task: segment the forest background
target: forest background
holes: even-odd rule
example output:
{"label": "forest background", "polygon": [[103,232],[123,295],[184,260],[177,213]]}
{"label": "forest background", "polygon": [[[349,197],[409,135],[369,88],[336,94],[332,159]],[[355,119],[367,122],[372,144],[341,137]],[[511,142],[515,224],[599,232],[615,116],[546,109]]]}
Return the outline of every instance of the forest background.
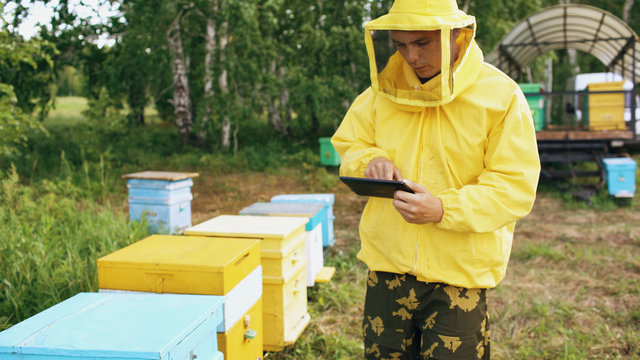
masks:
{"label": "forest background", "polygon": [[[313,322],[311,335],[284,353],[271,355],[277,358],[360,358],[358,315],[365,269],[357,261],[357,216],[364,202],[339,186],[335,169],[318,165],[318,138],[332,135],[354,98],[369,85],[369,65],[364,45],[363,22],[387,12],[393,1],[351,0],[142,0],[98,1],[117,10],[100,24],[78,15],[77,8],[99,5],[78,0],[0,0],[0,224],[0,331],[81,291],[97,291],[94,259],[148,235],[147,223],[127,221],[126,185],[121,175],[144,170],[200,171],[194,185],[194,223],[222,213],[233,213],[255,201],[265,201],[279,192],[337,192],[341,200],[336,205],[336,229],[339,243],[326,261],[338,268],[335,282],[326,290],[311,290]],[[542,187],[533,222],[523,221],[521,240],[515,247],[512,270],[523,277],[506,280],[506,287],[516,287],[513,297],[503,287],[497,290],[495,334],[517,333],[497,353],[499,358],[640,358],[639,245],[636,204],[621,209],[602,191],[593,201],[595,213],[566,196]],[[459,7],[478,18],[477,41],[486,55],[519,20],[559,1],[543,0],[458,0]],[[597,272],[602,283],[591,284],[608,304],[599,308],[586,300],[597,314],[578,324],[592,333],[575,332],[574,315],[586,312],[566,299],[544,298],[524,306],[520,301],[542,290],[519,288],[518,281],[539,282],[526,270],[540,264],[559,274],[548,281],[560,287],[568,283],[590,284],[584,278]],[[553,91],[565,90],[567,79],[577,72],[604,72],[606,67],[588,54],[552,51],[537,58],[518,82],[545,82],[545,63],[553,62]],[[637,34],[640,29],[640,5],[632,0],[570,1],[599,7],[624,20]],[[33,37],[25,40],[16,30],[36,2],[55,7],[54,18]],[[584,219],[593,226],[601,219],[622,221],[621,231],[585,226]],[[598,268],[575,265],[587,256]],[[613,243],[600,241],[607,231],[614,231]],[[547,237],[539,237],[540,224],[557,226],[545,229]],[[570,278],[567,268],[578,269],[575,278]],[[570,286],[574,297],[584,293]],[[240,183],[249,184],[249,189],[240,190]],[[557,341],[545,341],[551,333]],[[581,231],[600,232],[582,236]]]}
{"label": "forest background", "polygon": [[[368,59],[364,48],[362,23],[388,11],[392,1],[210,0],[168,1],[124,0],[93,3],[114,9],[114,15],[98,22],[78,16],[76,9],[92,3],[70,0],[0,1],[3,10],[0,31],[0,91],[3,101],[0,105],[0,121],[6,126],[1,143],[3,152],[14,151],[16,142],[23,142],[26,128],[35,126],[55,104],[55,96],[70,95],[86,97],[89,101],[90,115],[96,122],[114,122],[113,115],[128,108],[125,122],[132,126],[131,131],[143,132],[150,119],[146,109],[153,105],[160,120],[177,128],[180,143],[216,151],[235,151],[253,142],[256,133],[266,134],[263,138],[302,144],[316,143],[318,136],[330,135],[340,122],[350,103],[369,83]],[[558,3],[550,0],[460,0],[458,5],[478,19],[477,42],[487,55],[517,21],[544,7]],[[564,91],[566,79],[574,73],[603,71],[605,66],[589,55],[581,54],[570,62],[564,50],[540,56],[530,67],[529,79],[515,79],[521,82],[544,82],[544,59],[554,58],[554,91]],[[46,3],[56,9],[51,23],[41,27],[38,37],[24,40],[16,30],[29,12],[29,3]],[[640,7],[631,0],[591,0],[579,2],[606,10],[623,19],[637,32],[640,26]],[[111,38],[108,46],[98,46],[96,38]]]}

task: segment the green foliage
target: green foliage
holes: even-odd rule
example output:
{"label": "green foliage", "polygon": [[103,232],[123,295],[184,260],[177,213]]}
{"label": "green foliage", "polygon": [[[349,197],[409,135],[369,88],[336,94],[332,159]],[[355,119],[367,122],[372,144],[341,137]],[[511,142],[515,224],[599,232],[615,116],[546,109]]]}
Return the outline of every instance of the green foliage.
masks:
{"label": "green foliage", "polygon": [[55,85],[56,87],[55,96],[79,96],[83,95],[87,85],[86,85],[84,76],[74,67],[66,64],[58,73]]}
{"label": "green foliage", "polygon": [[39,116],[42,120],[47,114],[51,97],[50,91],[53,80],[53,62],[52,58],[57,52],[55,46],[48,42],[35,39],[26,40],[0,28],[0,84],[7,84],[13,87],[13,91],[17,100],[16,105],[23,113],[30,114],[35,110],[39,110]]}
{"label": "green foliage", "polygon": [[49,95],[48,91],[51,78],[51,65],[50,53],[56,50],[48,44],[37,40],[25,41],[13,35],[6,30],[0,28],[0,155],[8,155],[18,153],[27,141],[27,132],[40,128],[38,122],[30,116],[36,106],[40,105],[40,117],[44,116],[48,109]]}
{"label": "green foliage", "polygon": [[29,116],[26,116],[18,106],[16,97],[13,91],[13,87],[7,84],[0,83],[0,156],[9,156],[19,153],[21,149],[27,142],[27,132],[41,129],[39,122]]}
{"label": "green foliage", "polygon": [[[52,21],[51,29],[43,28],[40,36],[47,41],[34,41],[28,52],[11,50],[12,69],[19,65],[21,71],[12,73],[15,93],[21,108],[32,107],[36,98],[40,109],[47,109],[49,87],[33,85],[47,83],[52,61],[58,77],[58,91],[70,94],[71,65],[83,74],[92,115],[107,117],[105,108],[111,106],[117,109],[128,108],[127,123],[142,125],[146,120],[145,108],[153,101],[161,119],[175,119],[171,95],[176,86],[172,61],[176,54],[167,41],[167,32],[172,23],[178,23],[188,79],[186,85],[190,93],[193,139],[208,149],[221,149],[223,126],[231,125],[230,139],[235,150],[242,142],[242,137],[252,138],[256,134],[243,134],[255,130],[257,124],[268,124],[273,130],[270,136],[295,141],[309,142],[333,132],[355,96],[369,85],[369,67],[362,34],[362,23],[387,12],[393,1],[352,0],[339,2],[287,0],[154,1],[130,0],[119,2],[121,13],[104,24],[94,25],[78,17],[67,0],[55,4],[58,16]],[[477,42],[485,52],[491,51],[502,37],[520,20],[546,6],[557,5],[556,0],[500,0],[492,2],[473,0],[459,0],[457,4],[478,19]],[[554,79],[553,90],[562,90],[572,71],[562,53],[553,53],[554,67],[560,72]],[[606,2],[592,0],[579,2],[596,6],[623,17],[623,1]],[[603,65],[590,56],[579,54],[577,61],[583,72],[601,71]],[[88,40],[106,32],[116,35],[113,47],[99,47]],[[531,66],[534,82],[544,78],[542,60],[538,60]],[[7,22],[17,25],[27,9],[18,5],[13,19],[7,14]],[[631,8],[630,26],[637,31],[640,5]],[[213,25],[215,38],[212,49],[206,49],[207,25]],[[65,51],[57,53],[50,43]],[[212,79],[212,89],[205,86]],[[562,110],[554,104],[556,114]]]}
{"label": "green foliage", "polygon": [[3,240],[0,245],[0,330],[25,319],[81,291],[98,291],[96,263],[97,259],[147,235],[147,224],[135,222],[128,223],[126,214],[115,210],[108,201],[101,205],[81,200],[84,190],[65,180],[51,182],[47,180],[37,187],[19,184],[17,171],[12,167],[8,173],[0,175],[0,226],[3,230]]}

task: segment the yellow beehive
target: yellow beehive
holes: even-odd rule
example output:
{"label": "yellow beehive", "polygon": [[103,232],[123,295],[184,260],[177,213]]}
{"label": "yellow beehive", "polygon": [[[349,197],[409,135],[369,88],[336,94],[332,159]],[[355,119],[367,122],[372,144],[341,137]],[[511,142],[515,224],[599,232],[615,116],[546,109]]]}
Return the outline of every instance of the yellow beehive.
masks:
{"label": "yellow beehive", "polygon": [[324,268],[322,222],[322,218],[324,214],[323,205],[319,203],[289,203],[267,202],[256,202],[242,209],[238,214],[243,215],[276,216],[303,217],[310,218],[305,227],[307,237],[305,241],[305,252],[307,259],[307,286],[314,286],[315,282],[329,282],[336,268]]}
{"label": "yellow beehive", "polygon": [[232,360],[261,359],[263,355],[262,272],[260,262],[260,239],[188,236],[153,235],[99,259],[98,260],[98,278],[101,291],[134,291],[164,293],[180,293],[224,296],[224,319],[217,329],[219,348],[223,353],[225,359]]}
{"label": "yellow beehive", "polygon": [[301,234],[284,248],[279,250],[262,249],[261,254],[261,261],[265,278],[266,277],[282,277],[291,278],[290,274],[298,269],[300,263],[307,263],[308,260],[305,253],[305,246],[306,234]]}
{"label": "yellow beehive", "polygon": [[589,130],[595,131],[608,130],[623,130],[626,128],[624,118],[625,96],[623,92],[623,81],[615,82],[592,83],[587,85],[588,92],[609,91],[620,91],[620,93],[615,93],[589,94],[588,103],[588,112]]}
{"label": "yellow beehive", "polygon": [[219,348],[223,353],[225,359],[234,360],[253,360],[262,359],[263,355],[263,328],[262,299],[260,299],[239,319],[233,327],[224,333],[218,331],[217,338]]}
{"label": "yellow beehive", "polygon": [[261,239],[261,250],[281,250],[285,248],[298,238],[300,234],[304,234],[307,218],[293,217],[275,217],[255,216],[221,215],[212,219],[188,228],[184,232],[185,235],[226,237],[243,238],[257,238]]}
{"label": "yellow beehive", "polygon": [[309,316],[307,312],[306,279],[306,267],[307,261],[304,247],[306,238],[305,225],[309,219],[298,217],[287,217],[223,215],[186,229],[184,233],[189,236],[200,236],[250,238],[261,238],[261,259],[264,269],[263,283],[264,349],[271,351],[280,351],[286,346],[294,343],[309,323]]}
{"label": "yellow beehive", "polygon": [[99,288],[164,293],[174,293],[224,295],[256,268],[260,263],[260,240],[244,238],[245,239],[221,238],[213,241],[207,237],[194,237],[163,235],[153,235],[98,259],[97,263]]}
{"label": "yellow beehive", "polygon": [[268,351],[281,351],[287,346],[294,344],[302,332],[309,323],[310,319],[307,309],[306,265],[302,263],[289,278],[275,277],[263,277],[264,324],[264,349]]}

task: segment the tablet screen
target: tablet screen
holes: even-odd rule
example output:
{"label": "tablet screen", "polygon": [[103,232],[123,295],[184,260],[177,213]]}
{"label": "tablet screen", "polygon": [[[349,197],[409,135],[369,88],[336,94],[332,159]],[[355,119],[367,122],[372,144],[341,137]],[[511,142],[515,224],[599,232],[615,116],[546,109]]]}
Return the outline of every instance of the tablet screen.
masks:
{"label": "tablet screen", "polygon": [[357,194],[363,196],[367,196],[387,198],[393,198],[395,191],[400,190],[414,193],[403,181],[373,179],[365,178],[345,177],[341,176],[340,180],[344,182],[349,188]]}

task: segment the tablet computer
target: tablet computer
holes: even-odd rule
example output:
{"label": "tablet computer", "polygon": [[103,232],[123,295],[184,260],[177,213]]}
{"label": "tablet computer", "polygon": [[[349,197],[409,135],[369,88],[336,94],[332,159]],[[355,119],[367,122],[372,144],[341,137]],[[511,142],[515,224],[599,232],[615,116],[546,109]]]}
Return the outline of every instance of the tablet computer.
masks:
{"label": "tablet computer", "polygon": [[340,180],[346,184],[352,191],[359,195],[386,198],[393,198],[395,191],[400,190],[414,193],[414,191],[402,181],[374,179],[364,178],[347,177],[341,176]]}

